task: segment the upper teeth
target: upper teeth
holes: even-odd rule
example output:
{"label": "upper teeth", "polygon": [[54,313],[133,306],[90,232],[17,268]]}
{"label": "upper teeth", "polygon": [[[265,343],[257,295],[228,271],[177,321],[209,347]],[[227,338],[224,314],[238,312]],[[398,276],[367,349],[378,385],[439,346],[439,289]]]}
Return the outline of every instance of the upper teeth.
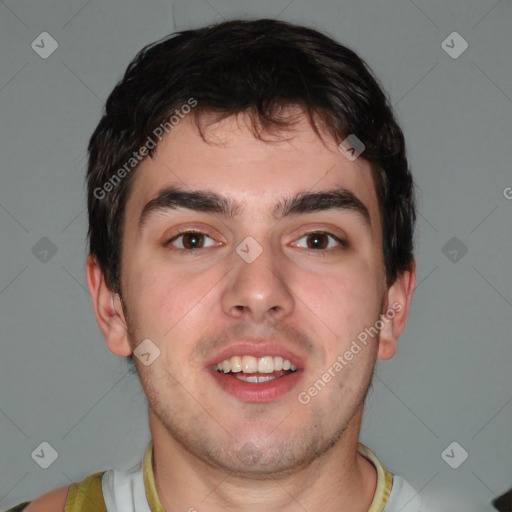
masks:
{"label": "upper teeth", "polygon": [[247,373],[270,373],[281,370],[290,370],[294,371],[298,368],[288,360],[278,356],[268,356],[257,358],[247,355],[242,356],[235,356],[225,360],[213,366],[214,370],[222,371],[225,373],[231,372],[236,373],[240,372]]}

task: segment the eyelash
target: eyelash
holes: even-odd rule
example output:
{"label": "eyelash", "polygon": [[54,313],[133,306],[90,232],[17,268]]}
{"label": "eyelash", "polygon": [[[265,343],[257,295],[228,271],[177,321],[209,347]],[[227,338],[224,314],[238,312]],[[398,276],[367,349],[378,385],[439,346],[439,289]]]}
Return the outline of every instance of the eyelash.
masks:
{"label": "eyelash", "polygon": [[[347,249],[349,245],[346,241],[331,233],[319,230],[321,231],[312,231],[305,233],[298,238],[299,240],[310,235],[324,235],[332,238],[340,245],[342,249]],[[170,247],[172,243],[181,237],[188,234],[202,235],[213,240],[207,233],[193,230],[185,230],[179,232],[165,243],[165,247]],[[204,249],[208,249],[211,247],[204,247],[195,249],[179,248],[171,248],[171,250],[175,250],[190,254],[196,253],[201,251]],[[306,248],[305,251],[312,252],[319,256],[326,256],[326,252],[332,251],[334,249],[316,249]]]}
{"label": "eyelash", "polygon": [[[330,237],[336,241],[339,245],[342,250],[347,249],[349,244],[344,240],[340,238],[332,233],[326,231],[318,230],[314,230],[303,234],[298,240],[300,240],[305,237],[312,235],[322,235]],[[317,256],[326,257],[327,253],[333,251],[333,248],[327,249],[313,249],[307,248],[303,250],[313,253]]]}
{"label": "eyelash", "polygon": [[198,235],[202,235],[209,238],[213,240],[214,239],[207,234],[199,231],[193,230],[183,230],[185,231],[180,231],[173,237],[165,243],[165,246],[170,248],[172,250],[180,251],[190,254],[199,252],[203,249],[207,249],[210,247],[196,249],[178,248],[170,247],[173,242],[185,235],[190,234]]}

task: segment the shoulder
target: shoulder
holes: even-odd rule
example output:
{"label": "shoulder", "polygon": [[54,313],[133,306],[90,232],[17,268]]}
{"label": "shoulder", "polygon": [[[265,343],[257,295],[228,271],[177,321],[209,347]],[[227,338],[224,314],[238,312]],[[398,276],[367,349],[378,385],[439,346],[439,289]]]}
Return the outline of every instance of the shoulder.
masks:
{"label": "shoulder", "polygon": [[83,481],[71,484],[51,491],[38,497],[31,501],[22,503],[6,512],[65,512],[66,510],[76,512],[89,512],[93,510],[96,512],[106,512],[106,508],[103,496],[102,485],[102,477],[105,471],[100,471],[87,476]]}
{"label": "shoulder", "polygon": [[69,486],[65,486],[51,491],[38,497],[30,502],[26,508],[24,508],[22,512],[64,512]]}

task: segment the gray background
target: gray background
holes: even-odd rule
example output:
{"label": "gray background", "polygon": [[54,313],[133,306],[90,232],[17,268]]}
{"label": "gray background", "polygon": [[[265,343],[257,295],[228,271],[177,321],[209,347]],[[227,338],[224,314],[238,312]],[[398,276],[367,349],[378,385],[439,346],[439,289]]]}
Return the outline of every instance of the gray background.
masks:
{"label": "gray background", "polygon": [[[418,186],[420,214],[417,229],[418,283],[408,324],[394,360],[379,363],[373,390],[368,399],[361,441],[371,447],[389,469],[405,476],[437,511],[491,511],[490,500],[512,486],[512,343],[512,252],[512,194],[511,151],[512,119],[512,9],[509,1],[378,1],[230,0],[144,1],[54,0],[37,2],[7,0],[0,2],[1,75],[0,80],[1,156],[0,222],[2,231],[0,293],[1,320],[0,413],[1,451],[0,506],[4,508],[110,467],[127,467],[139,460],[149,439],[145,398],[135,375],[129,372],[125,361],[110,353],[95,322],[84,278],[86,219],[84,177],[87,142],[99,119],[105,99],[139,48],[171,32],[237,16],[275,17],[320,28],[359,53],[375,71],[391,98],[406,136],[410,160]],[[60,45],[52,55],[43,60],[30,46],[46,30]],[[44,441],[58,452],[58,458],[47,470],[40,467],[30,455]],[[455,30],[468,42],[468,49],[454,60],[440,44]],[[457,469],[452,469],[440,454],[455,440],[469,455]],[[456,447],[449,457],[451,464],[461,461],[462,448]],[[445,43],[459,50],[460,42]]]}

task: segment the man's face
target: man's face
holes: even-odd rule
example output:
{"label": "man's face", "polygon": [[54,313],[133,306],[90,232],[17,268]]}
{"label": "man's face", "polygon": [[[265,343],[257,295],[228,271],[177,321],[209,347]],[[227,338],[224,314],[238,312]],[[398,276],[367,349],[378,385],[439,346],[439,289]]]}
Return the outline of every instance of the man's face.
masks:
{"label": "man's face", "polygon": [[[157,148],[156,154],[139,165],[126,207],[122,260],[122,291],[129,318],[132,349],[147,338],[159,348],[161,354],[148,367],[135,359],[143,388],[148,398],[153,426],[170,435],[202,460],[230,471],[255,475],[301,467],[325,451],[358,419],[374,368],[378,340],[374,338],[306,404],[299,402],[298,394],[309,389],[345,353],[360,332],[375,324],[387,303],[380,220],[370,165],[361,158],[350,162],[326,136],[326,148],[304,117],[294,131],[284,134],[290,140],[270,143],[256,139],[241,117],[231,117],[206,129],[207,143],[199,136],[190,117],[184,119]],[[206,192],[220,195],[239,205],[233,216],[212,212],[183,207],[173,208],[147,208],[142,225],[138,221],[147,203],[170,187],[186,192]],[[262,384],[240,381],[241,373],[218,373],[213,366],[228,358],[236,370],[239,356],[253,355],[258,365],[262,356],[272,356],[271,362],[279,369],[279,354],[297,365],[297,371],[280,376],[282,369],[267,375],[277,377]],[[350,193],[368,210],[369,218],[354,206],[326,208],[328,201],[311,198],[283,216],[288,201],[300,194],[328,193],[342,189]],[[241,359],[250,373],[253,359]]]}

